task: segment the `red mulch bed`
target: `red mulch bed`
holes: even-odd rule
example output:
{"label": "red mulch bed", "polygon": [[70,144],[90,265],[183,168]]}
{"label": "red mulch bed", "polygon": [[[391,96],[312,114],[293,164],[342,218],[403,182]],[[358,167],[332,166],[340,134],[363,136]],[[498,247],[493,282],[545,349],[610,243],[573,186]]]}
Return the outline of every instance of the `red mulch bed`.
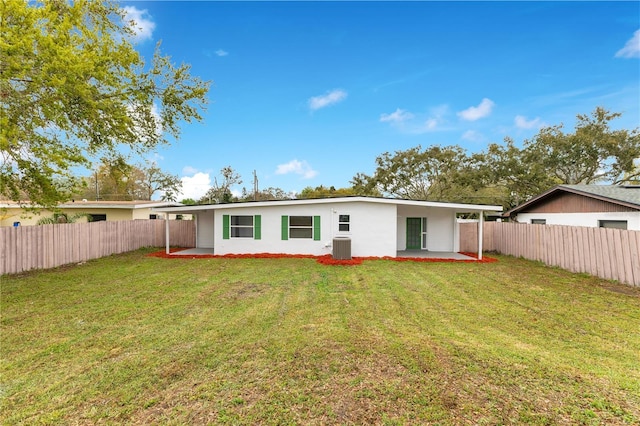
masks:
{"label": "red mulch bed", "polygon": [[[314,255],[271,253],[243,254],[237,254],[215,255],[211,254],[193,255],[170,255],[163,250],[157,252],[151,253],[147,256],[171,259],[195,259],[218,258],[236,258],[240,259],[255,258],[300,258],[315,259],[319,263],[325,265],[349,266],[362,264],[363,260],[388,260],[400,262],[410,261],[411,262],[450,262],[473,263],[488,263],[497,262],[497,259],[485,256],[480,260],[477,259],[477,254],[473,253],[461,252],[461,254],[472,257],[475,259],[461,260],[442,258],[424,258],[402,257],[354,257],[349,260],[340,260],[334,259],[330,254],[319,256]],[[171,254],[185,249],[170,249]]]}

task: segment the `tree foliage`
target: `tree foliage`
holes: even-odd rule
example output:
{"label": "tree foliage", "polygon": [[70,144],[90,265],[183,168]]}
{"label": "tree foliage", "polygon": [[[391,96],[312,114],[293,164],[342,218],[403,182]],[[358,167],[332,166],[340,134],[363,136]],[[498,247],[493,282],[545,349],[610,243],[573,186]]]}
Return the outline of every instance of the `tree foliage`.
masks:
{"label": "tree foliage", "polygon": [[91,159],[114,156],[122,146],[137,152],[145,152],[167,142],[167,136],[179,137],[181,123],[201,120],[200,110],[205,106],[209,83],[190,75],[190,65],[173,65],[168,57],[161,54],[158,44],[153,59],[147,64],[133,45],[134,23],[126,21],[124,13],[115,2],[53,0],[40,2],[2,1],[0,8],[0,195],[18,201],[26,197],[33,203],[49,207],[69,197],[69,193],[59,183],[74,179],[71,169],[78,166],[90,167]]}
{"label": "tree foliage", "polygon": [[633,161],[640,158],[640,130],[612,130],[609,125],[610,121],[621,116],[621,113],[612,113],[599,106],[589,115],[577,115],[577,123],[574,133],[564,133],[562,125],[543,128],[532,140],[526,142],[524,151],[537,158],[548,175],[564,184],[589,184],[603,182],[609,182],[615,185],[629,181],[639,176]]}
{"label": "tree foliage", "polygon": [[161,199],[164,201],[177,201],[177,197],[181,193],[182,187],[182,181],[178,175],[173,175],[163,171],[155,162],[148,162],[147,164],[139,168],[140,173],[135,181],[136,187],[138,191],[136,194],[136,199],[143,200],[151,200],[155,193],[162,192]]}
{"label": "tree foliage", "polygon": [[212,186],[199,201],[200,204],[219,204],[237,201],[231,193],[231,186],[243,184],[242,183],[241,175],[230,166],[226,166],[221,169],[220,176],[214,178],[214,183]]}
{"label": "tree foliage", "polygon": [[640,181],[640,133],[639,129],[627,130],[613,130],[609,123],[621,115],[598,106],[590,115],[578,115],[574,133],[564,133],[562,125],[543,127],[533,138],[524,141],[520,149],[510,137],[506,137],[503,144],[490,144],[485,151],[469,155],[459,146],[433,146],[423,150],[420,146],[393,153],[385,152],[376,159],[376,171],[370,176],[359,172],[352,180],[354,192],[365,195],[383,195],[402,198],[439,201],[479,203],[501,205],[505,208],[511,208],[558,184],[587,184],[598,183],[619,184]]}
{"label": "tree foliage", "polygon": [[180,200],[180,203],[186,205],[196,205],[198,204],[196,200],[191,198],[187,198]]}
{"label": "tree foliage", "polygon": [[242,193],[240,197],[239,196],[239,201],[261,201],[284,200],[288,200],[293,198],[293,194],[289,193],[282,189],[277,187],[269,187],[257,191],[257,193],[251,192],[244,188],[242,189]]}
{"label": "tree foliage", "polygon": [[150,161],[143,165],[129,165],[124,157],[118,157],[110,159],[103,159],[102,163],[91,176],[85,178],[79,191],[75,191],[76,198],[83,198],[95,200],[150,200],[158,192],[162,192],[162,201],[175,201],[182,188],[182,183],[180,177],[164,172],[155,162]]}
{"label": "tree foliage", "polygon": [[482,174],[480,181],[486,186],[495,186],[501,188],[504,195],[503,205],[507,208],[513,207],[558,184],[594,184],[598,183],[618,185],[637,181],[640,176],[640,170],[635,164],[640,158],[640,133],[638,129],[628,130],[611,130],[610,122],[621,115],[598,107],[589,115],[578,115],[574,133],[564,133],[562,125],[550,126],[541,129],[533,138],[524,141],[522,149],[517,148],[511,139],[507,138],[504,145],[491,144],[486,151],[472,157]]}
{"label": "tree foliage", "polygon": [[449,197],[459,170],[466,160],[466,154],[460,146],[433,146],[423,150],[421,146],[405,150],[397,151],[393,154],[386,152],[376,158],[376,170],[372,176],[360,173],[355,176],[352,181],[355,193],[366,195],[373,195],[380,194],[393,197],[408,199],[439,201],[445,200]]}
{"label": "tree foliage", "polygon": [[321,185],[314,188],[312,187],[305,187],[297,196],[298,199],[314,199],[323,198],[340,197],[357,195],[355,188],[337,188],[337,190],[334,186],[326,187]]}
{"label": "tree foliage", "polygon": [[51,216],[43,217],[38,220],[36,224],[38,225],[55,224],[74,223],[81,219],[86,219],[87,221],[91,221],[91,215],[87,213],[70,214],[63,212],[56,212]]}

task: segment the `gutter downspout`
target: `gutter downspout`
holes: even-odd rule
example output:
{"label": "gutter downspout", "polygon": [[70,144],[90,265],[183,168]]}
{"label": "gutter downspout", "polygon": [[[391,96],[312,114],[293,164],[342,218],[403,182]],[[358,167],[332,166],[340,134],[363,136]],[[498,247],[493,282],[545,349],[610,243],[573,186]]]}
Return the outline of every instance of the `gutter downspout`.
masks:
{"label": "gutter downspout", "polygon": [[484,215],[482,211],[479,212],[478,229],[478,260],[482,260],[483,252],[483,231]]}

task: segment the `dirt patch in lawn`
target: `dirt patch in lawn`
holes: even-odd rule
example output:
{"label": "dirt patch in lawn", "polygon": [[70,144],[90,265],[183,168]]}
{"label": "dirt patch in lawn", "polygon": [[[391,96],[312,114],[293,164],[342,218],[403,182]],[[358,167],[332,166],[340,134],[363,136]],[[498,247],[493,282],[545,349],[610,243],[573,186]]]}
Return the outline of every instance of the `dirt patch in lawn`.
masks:
{"label": "dirt patch in lawn", "polygon": [[618,293],[640,298],[640,287],[632,287],[627,285],[611,283],[604,282],[601,283],[601,287],[607,290]]}
{"label": "dirt patch in lawn", "polygon": [[228,291],[222,295],[222,298],[230,300],[252,299],[258,297],[266,292],[266,288],[264,285],[252,283],[238,283],[232,288]]}

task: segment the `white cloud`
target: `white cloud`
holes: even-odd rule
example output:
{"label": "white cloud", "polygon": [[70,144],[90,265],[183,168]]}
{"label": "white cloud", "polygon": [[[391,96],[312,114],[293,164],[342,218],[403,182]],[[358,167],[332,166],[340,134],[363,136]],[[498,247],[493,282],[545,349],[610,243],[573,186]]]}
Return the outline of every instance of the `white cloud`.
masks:
{"label": "white cloud", "polygon": [[440,122],[438,118],[430,118],[426,120],[424,124],[424,129],[428,131],[431,131],[436,129],[439,123]]}
{"label": "white cloud", "polygon": [[301,176],[305,179],[310,179],[314,177],[318,174],[317,171],[313,170],[309,164],[305,161],[299,161],[295,159],[287,163],[278,165],[275,174],[277,175],[281,175],[293,173]]}
{"label": "white cloud", "polygon": [[623,48],[616,52],[615,57],[628,58],[640,58],[640,30],[636,30],[634,34],[631,39],[628,40]]}
{"label": "white cloud", "polygon": [[196,168],[189,166],[185,166],[182,171],[182,174],[185,175],[193,175],[199,172],[198,171]]}
{"label": "white cloud", "polygon": [[124,21],[129,22],[134,31],[136,40],[141,41],[152,39],[152,35],[155,28],[155,23],[153,22],[151,17],[146,9],[140,10],[133,6],[126,6],[122,9],[125,14]]}
{"label": "white cloud", "polygon": [[443,126],[446,122],[445,116],[448,114],[448,105],[441,105],[430,109],[429,113],[415,114],[403,109],[398,108],[392,113],[384,113],[380,115],[379,122],[386,122],[404,133],[413,134],[420,134],[437,131],[444,130]]}
{"label": "white cloud", "polygon": [[483,139],[482,135],[478,132],[474,130],[468,130],[462,135],[462,139],[470,141],[475,142],[481,141]]}
{"label": "white cloud", "polygon": [[220,57],[223,57],[228,55],[228,52],[222,49],[219,49],[215,51],[215,54]]}
{"label": "white cloud", "polygon": [[518,115],[514,118],[514,122],[517,128],[522,129],[528,129],[539,128],[543,126],[544,124],[539,117],[531,120],[527,120],[525,116]]}
{"label": "white cloud", "polygon": [[388,114],[384,113],[380,115],[380,121],[382,122],[401,123],[413,119],[415,115],[403,109],[397,108],[395,112]]}
{"label": "white cloud", "polygon": [[347,96],[347,92],[340,89],[336,89],[331,91],[324,95],[312,97],[308,100],[308,105],[311,110],[314,111],[343,101]]}
{"label": "white cloud", "polygon": [[483,98],[480,104],[476,107],[469,107],[468,109],[458,112],[457,115],[464,120],[471,121],[475,121],[481,118],[488,116],[491,112],[495,104],[494,102],[487,98]]}
{"label": "white cloud", "polygon": [[190,172],[185,174],[192,174],[192,176],[184,176],[181,178],[182,186],[182,190],[177,199],[180,201],[186,198],[197,200],[205,195],[205,194],[211,186],[211,179],[209,173],[198,172],[197,170],[189,166],[188,166],[183,169],[183,173]]}

